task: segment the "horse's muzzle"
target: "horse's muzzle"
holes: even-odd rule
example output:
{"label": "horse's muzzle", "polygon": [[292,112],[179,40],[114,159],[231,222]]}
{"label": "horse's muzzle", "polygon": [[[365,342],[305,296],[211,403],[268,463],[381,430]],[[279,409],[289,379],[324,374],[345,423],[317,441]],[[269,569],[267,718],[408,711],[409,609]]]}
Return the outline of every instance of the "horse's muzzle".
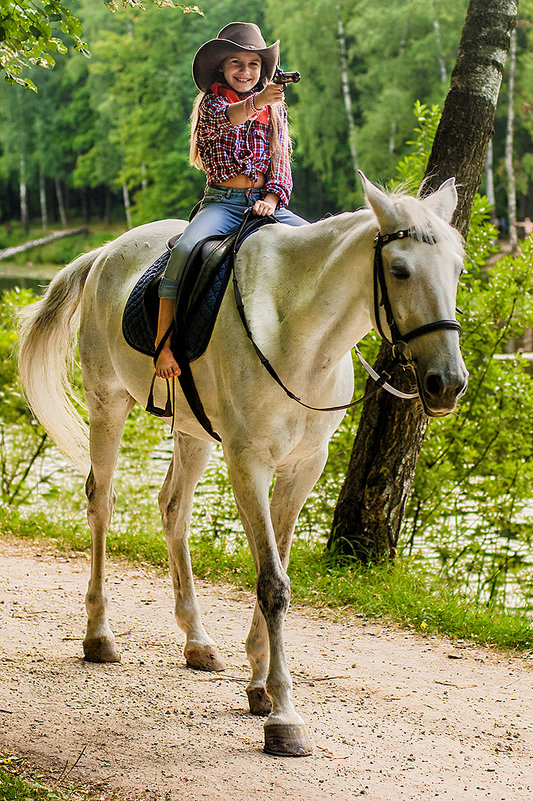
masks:
{"label": "horse's muzzle", "polygon": [[419,392],[426,414],[431,417],[441,417],[453,412],[459,399],[466,391],[468,383],[468,372],[464,366],[452,373],[448,372],[444,374],[436,370],[429,370],[422,378],[418,377],[419,387]]}

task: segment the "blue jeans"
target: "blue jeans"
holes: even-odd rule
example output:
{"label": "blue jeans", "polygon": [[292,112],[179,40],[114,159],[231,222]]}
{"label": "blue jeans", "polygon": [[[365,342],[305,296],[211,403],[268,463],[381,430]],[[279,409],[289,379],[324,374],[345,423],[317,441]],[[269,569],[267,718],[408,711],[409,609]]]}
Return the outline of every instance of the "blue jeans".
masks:
{"label": "blue jeans", "polygon": [[[175,298],[177,293],[177,277],[181,272],[192,250],[198,241],[211,235],[227,233],[238,226],[242,221],[244,211],[260,198],[260,190],[233,189],[220,186],[208,186],[202,199],[200,209],[181,235],[171,253],[159,290],[160,297]],[[280,222],[295,226],[306,225],[307,221],[292,212],[287,208],[281,207],[274,214]]]}

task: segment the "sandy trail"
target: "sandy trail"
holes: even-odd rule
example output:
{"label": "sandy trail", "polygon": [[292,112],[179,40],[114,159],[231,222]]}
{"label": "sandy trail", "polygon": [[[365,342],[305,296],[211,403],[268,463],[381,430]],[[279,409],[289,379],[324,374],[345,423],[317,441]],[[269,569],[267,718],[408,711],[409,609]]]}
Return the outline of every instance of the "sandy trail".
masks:
{"label": "sandy trail", "polygon": [[287,643],[297,706],[315,736],[315,755],[301,759],[280,759],[262,753],[262,721],[247,714],[245,695],[248,669],[243,646],[253,605],[251,596],[200,582],[199,592],[208,630],[217,641],[228,665],[224,674],[205,674],[186,669],[182,655],[183,639],[173,620],[170,579],[152,570],[112,562],[109,571],[112,623],[122,649],[121,665],[89,665],[80,658],[85,619],[83,600],[90,568],[86,556],[60,556],[47,547],[0,539],[0,663],[0,751],[28,757],[35,765],[58,771],[80,758],[71,776],[106,789],[121,789],[124,797],[192,801],[253,801],[264,798],[303,801],[367,798],[376,801],[475,801],[482,799],[522,801],[533,797],[533,659],[411,634],[359,619],[336,620],[329,614],[292,609],[287,620]]}

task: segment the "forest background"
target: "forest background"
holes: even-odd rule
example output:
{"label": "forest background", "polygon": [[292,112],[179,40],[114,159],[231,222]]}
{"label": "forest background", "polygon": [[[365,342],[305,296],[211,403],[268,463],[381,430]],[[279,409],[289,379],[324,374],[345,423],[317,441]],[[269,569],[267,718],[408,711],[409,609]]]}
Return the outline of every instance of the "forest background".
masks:
{"label": "forest background", "polygon": [[[301,71],[302,82],[286,89],[294,144],[294,189],[291,208],[311,220],[364,204],[355,168],[384,183],[395,177],[416,184],[422,177],[457,52],[468,1],[454,0],[445,4],[415,0],[376,3],[290,0],[212,1],[202,15],[168,7],[127,8],[113,13],[99,0],[82,0],[69,6],[79,19],[92,56],[77,52],[56,21],[57,34],[69,47],[52,69],[33,68],[30,76],[39,91],[0,82],[0,249],[37,235],[40,230],[88,223],[91,234],[17,257],[12,264],[22,283],[40,266],[52,273],[82,250],[98,245],[131,226],[166,217],[187,217],[204,186],[203,174],[188,166],[188,120],[195,93],[190,64],[197,48],[230,20],[257,21],[269,43],[280,37],[282,68]],[[533,1],[521,0],[515,52],[503,83],[482,192],[475,205],[468,246],[468,274],[462,282],[458,304],[465,310],[463,348],[471,376],[469,392],[457,415],[429,427],[407,511],[395,576],[386,578],[395,594],[402,572],[412,578],[414,561],[445,579],[447,589],[488,608],[530,614],[532,610],[533,478],[532,384],[527,360],[515,353],[525,331],[533,327],[533,253],[530,239],[513,258],[499,258],[507,243],[490,224],[508,219],[510,202],[520,221],[533,215],[533,59],[531,51]],[[47,531],[60,538],[50,519],[67,517],[73,527],[72,541],[86,545],[83,488],[56,460],[46,436],[31,420],[18,391],[12,350],[16,337],[12,321],[17,307],[35,298],[17,290],[3,295],[1,348],[6,357],[0,389],[2,403],[0,469],[4,529]],[[153,501],[169,454],[169,443],[157,421],[135,412],[129,420],[118,483],[127,500],[118,506],[110,548],[162,562],[166,559]],[[231,494],[221,461],[214,460],[200,489],[201,502],[195,518],[197,571],[210,576],[223,553],[230,576],[251,584],[253,569],[241,546]],[[333,441],[327,468],[300,521],[298,540],[315,560],[311,577],[308,561],[301,573],[306,592],[318,592],[317,554],[321,554],[359,418],[350,414]],[[421,582],[422,605],[405,613],[421,627],[442,626],[444,589],[431,609],[427,583]],[[341,574],[328,562],[324,574],[335,577],[337,603],[351,603],[362,584],[357,573]],[[374,610],[382,610],[383,579],[364,576]],[[8,510],[25,507],[35,514],[34,527],[20,526]],[[363,346],[369,359],[377,349],[376,339],[370,335]],[[456,608],[458,631],[466,615],[464,606]],[[386,613],[401,605],[393,596]],[[37,517],[43,507],[46,525]],[[211,547],[210,565],[203,557]]]}
{"label": "forest background", "polygon": [[[291,206],[310,220],[359,206],[363,200],[355,168],[360,167],[372,180],[387,182],[408,150],[415,121],[414,102],[443,105],[468,3],[464,0],[454,0],[446,4],[413,0],[369,4],[356,0],[319,0],[311,6],[299,0],[210,1],[204,15],[167,7],[126,8],[113,14],[101,0],[79,0],[68,5],[83,24],[83,36],[90,44],[90,59],[72,47],[66,55],[57,56],[54,70],[33,69],[31,75],[39,93],[0,83],[0,221],[13,220],[23,213],[23,226],[39,215],[46,223],[69,218],[125,220],[134,225],[163,217],[186,217],[204,186],[203,175],[188,166],[188,120],[196,90],[191,77],[191,62],[197,48],[231,19],[255,20],[261,27],[268,42],[281,38],[282,67],[301,71],[302,82],[287,89],[293,133],[295,186]],[[518,30],[514,108],[514,155],[518,219],[533,215],[533,55],[530,51],[532,0],[522,0]],[[508,113],[508,82],[502,89],[489,164],[487,191],[498,218],[507,218],[507,180],[505,161]],[[57,21],[54,36],[72,45]]]}

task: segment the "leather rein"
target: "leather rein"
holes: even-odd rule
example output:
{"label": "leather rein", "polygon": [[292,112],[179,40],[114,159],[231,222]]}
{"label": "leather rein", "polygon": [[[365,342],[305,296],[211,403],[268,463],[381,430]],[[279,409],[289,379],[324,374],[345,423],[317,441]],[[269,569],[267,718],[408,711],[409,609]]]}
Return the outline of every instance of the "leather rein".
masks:
{"label": "leather rein", "polygon": [[[374,313],[377,329],[382,339],[392,346],[393,359],[405,367],[414,367],[414,362],[407,343],[416,338],[440,330],[455,330],[460,334],[461,326],[457,320],[442,319],[418,327],[405,334],[401,335],[395,320],[386,284],[382,253],[382,248],[393,241],[409,238],[435,245],[436,241],[432,236],[418,234],[412,227],[384,235],[378,232],[374,239],[373,281],[374,285]],[[365,360],[356,344],[353,348],[361,364],[375,382],[375,386],[360,398],[349,403],[328,407],[316,407],[306,403],[287,388],[267,358],[256,343],[246,316],[244,306],[237,279],[234,254],[232,262],[233,285],[237,308],[245,331],[259,359],[267,371],[289,398],[310,410],[328,412],[345,410],[360,404],[373,395],[381,388],[402,399],[413,399],[418,397],[418,393],[405,393],[391,386],[386,380],[391,376],[385,372],[380,376]],[[390,340],[386,335],[381,324],[380,309],[383,305],[390,333]]]}

